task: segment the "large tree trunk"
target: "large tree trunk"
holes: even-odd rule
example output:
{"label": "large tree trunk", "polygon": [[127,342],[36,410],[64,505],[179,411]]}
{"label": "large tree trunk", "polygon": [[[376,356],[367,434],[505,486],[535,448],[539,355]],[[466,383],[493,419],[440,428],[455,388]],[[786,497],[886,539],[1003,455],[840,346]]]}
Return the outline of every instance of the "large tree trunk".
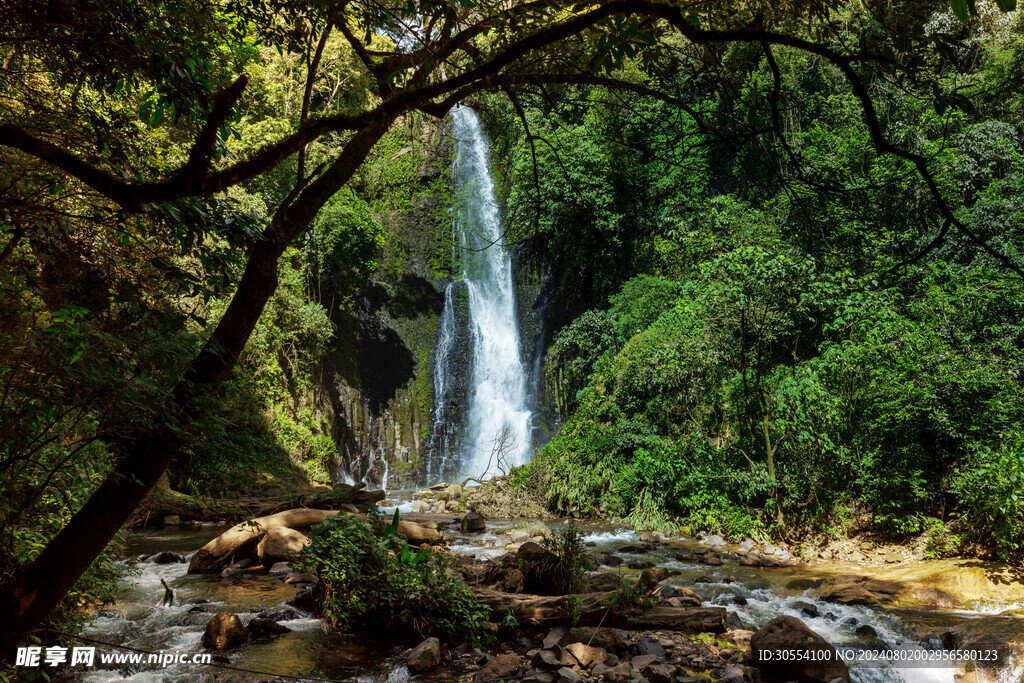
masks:
{"label": "large tree trunk", "polygon": [[6,625],[0,636],[0,654],[6,655],[28,634],[39,627],[124,524],[172,461],[182,453],[182,436],[196,412],[198,395],[208,392],[227,377],[248,340],[257,321],[277,285],[277,260],[291,241],[305,231],[324,203],[348,181],[395,118],[384,116],[354,135],[341,152],[338,159],[291,203],[279,209],[259,242],[255,244],[236,292],[213,334],[173,391],[177,409],[162,425],[116,425],[108,442],[117,453],[125,453],[112,472],[69,522],[30,563],[20,568],[0,600],[0,609]]}

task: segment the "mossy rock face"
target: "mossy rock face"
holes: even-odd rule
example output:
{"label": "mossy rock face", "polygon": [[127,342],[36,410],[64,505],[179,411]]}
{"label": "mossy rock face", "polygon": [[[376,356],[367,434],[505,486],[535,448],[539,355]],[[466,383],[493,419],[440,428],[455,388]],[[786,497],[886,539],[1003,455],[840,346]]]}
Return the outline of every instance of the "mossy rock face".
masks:
{"label": "mossy rock face", "polygon": [[452,248],[448,167],[453,153],[442,124],[410,120],[392,130],[388,144],[402,153],[393,164],[381,164],[372,183],[362,188],[387,236],[377,272],[365,277],[349,272],[327,283],[321,297],[334,304],[329,311],[336,331],[323,363],[321,386],[330,403],[331,434],[338,451],[334,468],[374,487],[403,488],[423,480],[429,445],[432,405],[431,361],[446,278],[450,273]]}

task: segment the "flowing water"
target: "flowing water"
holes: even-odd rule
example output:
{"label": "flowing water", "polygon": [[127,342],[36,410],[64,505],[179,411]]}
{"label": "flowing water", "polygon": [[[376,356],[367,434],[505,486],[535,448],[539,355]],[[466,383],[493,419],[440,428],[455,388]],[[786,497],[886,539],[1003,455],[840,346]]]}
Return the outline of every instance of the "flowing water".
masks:
{"label": "flowing water", "polygon": [[[983,610],[918,610],[842,605],[819,600],[807,586],[818,578],[813,569],[747,568],[728,561],[717,567],[674,560],[674,550],[697,545],[692,539],[661,546],[642,546],[637,533],[605,524],[578,523],[594,555],[613,552],[625,560],[648,560],[680,572],[670,581],[698,590],[707,605],[721,605],[734,612],[749,626],[755,629],[781,613],[796,616],[835,646],[871,649],[882,643],[893,648],[918,649],[924,635],[951,631],[968,634],[994,618],[992,605]],[[206,622],[218,611],[235,612],[246,622],[259,613],[280,611],[298,589],[262,571],[230,577],[186,575],[187,563],[157,564],[127,559],[120,563],[122,574],[115,603],[106,607],[84,631],[87,637],[149,651],[202,652],[201,639]],[[339,635],[323,627],[320,621],[300,612],[291,612],[280,622],[292,631],[276,639],[224,652],[225,665],[258,673],[188,664],[167,666],[133,665],[98,667],[75,679],[101,683],[124,680],[181,683],[202,680],[251,681],[274,679],[272,674],[296,676],[301,680],[331,679],[368,683],[407,683],[403,644],[370,641],[353,635]],[[128,546],[132,555],[168,550],[188,554],[224,529],[174,529],[131,533]],[[500,557],[509,538],[501,532],[516,521],[489,520],[487,533],[469,536],[445,529],[452,551],[482,559]],[[854,666],[851,671],[855,683],[954,683],[952,668],[883,669]],[[1012,662],[999,671],[978,676],[978,683],[1020,683],[1022,670]],[[173,607],[159,607],[163,578],[177,593]],[[856,632],[856,626],[866,624],[877,630],[877,637],[868,638]],[[801,611],[800,600],[814,604],[819,616],[809,616]],[[1024,634],[1007,633],[1007,640],[1024,640]],[[100,646],[99,652],[116,652],[114,648]],[[624,574],[634,576],[639,572],[622,569]],[[436,676],[428,683],[442,683]]]}
{"label": "flowing water", "polygon": [[[482,479],[526,463],[531,443],[531,415],[526,368],[522,357],[511,259],[505,244],[504,228],[489,162],[489,146],[476,112],[464,105],[452,110],[453,131],[457,141],[453,169],[456,197],[453,226],[461,277],[447,286],[435,352],[434,379],[435,417],[431,474],[444,470],[443,462],[451,463],[461,474]],[[465,415],[454,406],[455,378],[461,364],[469,362]],[[460,358],[456,352],[460,301],[464,299],[469,358]],[[456,444],[451,435],[461,426],[466,431]]]}

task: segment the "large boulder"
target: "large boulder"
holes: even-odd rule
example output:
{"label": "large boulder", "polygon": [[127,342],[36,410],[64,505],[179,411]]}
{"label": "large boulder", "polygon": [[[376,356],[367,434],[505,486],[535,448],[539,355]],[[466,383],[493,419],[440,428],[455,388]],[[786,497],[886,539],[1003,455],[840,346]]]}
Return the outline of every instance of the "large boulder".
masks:
{"label": "large boulder", "polygon": [[[801,683],[830,683],[838,679],[850,682],[849,668],[840,658],[835,648],[819,635],[808,628],[800,619],[790,616],[778,616],[767,623],[750,638],[752,663],[759,668],[766,683],[785,683],[792,680]],[[799,659],[785,658],[780,654],[785,651],[807,653]]]}
{"label": "large boulder", "polygon": [[248,638],[248,634],[237,614],[222,612],[212,616],[207,625],[202,640],[203,647],[220,651],[237,647],[245,643]]}
{"label": "large boulder", "polygon": [[270,529],[257,546],[257,554],[262,564],[266,567],[271,567],[276,563],[288,560],[299,554],[310,541],[305,535],[295,530],[283,527]]}
{"label": "large boulder", "polygon": [[408,658],[407,665],[410,671],[415,674],[420,674],[432,670],[441,664],[440,641],[436,638],[428,638],[413,649]]}
{"label": "large boulder", "polygon": [[460,526],[462,533],[475,533],[484,531],[486,528],[486,521],[482,514],[474,510],[466,514],[461,521]]}

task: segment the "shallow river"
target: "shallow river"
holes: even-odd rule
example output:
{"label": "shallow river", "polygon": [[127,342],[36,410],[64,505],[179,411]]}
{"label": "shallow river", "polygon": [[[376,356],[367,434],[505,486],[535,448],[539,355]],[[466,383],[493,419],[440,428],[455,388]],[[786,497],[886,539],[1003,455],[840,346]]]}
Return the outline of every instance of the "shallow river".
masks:
{"label": "shallow river", "polygon": [[[639,545],[638,533],[606,525],[579,523],[594,553],[614,552],[627,561],[644,559],[681,572],[670,581],[695,588],[706,598],[706,604],[726,606],[754,629],[781,613],[796,616],[834,645],[871,648],[873,641],[855,633],[857,625],[870,624],[877,632],[877,638],[892,647],[917,648],[923,636],[948,631],[961,632],[1005,606],[989,605],[977,611],[891,609],[840,605],[813,598],[805,588],[809,571],[800,570],[801,584],[789,570],[752,568],[727,563],[717,567],[676,561],[668,547],[626,554],[620,548]],[[212,614],[223,611],[238,613],[244,623],[258,612],[280,610],[298,589],[260,571],[228,578],[186,574],[187,563],[160,564],[123,560],[123,574],[114,604],[109,606],[85,629],[87,637],[147,651],[200,652],[203,629]],[[281,676],[380,683],[406,683],[401,646],[327,633],[318,620],[299,615],[282,623],[292,632],[265,643],[250,644],[230,652],[215,666],[180,664],[162,668],[149,665],[126,665],[90,671],[80,679],[91,682],[122,681],[272,680]],[[179,527],[130,533],[128,557],[168,550],[189,554],[225,529]],[[855,682],[954,683],[951,668],[892,669],[852,667]],[[490,520],[488,532],[470,537],[454,533],[450,543],[453,551],[484,557],[501,555],[507,536],[495,532],[513,523]],[[1020,683],[1023,669],[1012,662],[997,673],[977,680]],[[174,606],[158,606],[163,595],[162,578],[175,590]],[[801,600],[814,603],[820,615],[810,618],[794,604]],[[100,645],[99,651],[115,652]]]}

